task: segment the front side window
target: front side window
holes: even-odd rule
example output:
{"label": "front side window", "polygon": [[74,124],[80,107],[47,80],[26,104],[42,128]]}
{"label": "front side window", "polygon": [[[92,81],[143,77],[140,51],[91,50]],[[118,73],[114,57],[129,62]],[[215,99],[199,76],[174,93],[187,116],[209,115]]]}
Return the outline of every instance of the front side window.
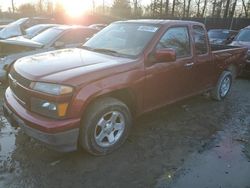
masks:
{"label": "front side window", "polygon": [[166,48],[171,48],[175,50],[176,52],[176,57],[178,58],[187,57],[191,55],[190,41],[187,27],[174,27],[176,28],[172,28],[168,29],[161,39],[157,45],[157,49]]}
{"label": "front side window", "polygon": [[194,38],[196,54],[198,55],[207,54],[208,50],[207,44],[206,33],[203,27],[201,26],[195,25],[194,27],[193,25],[194,34]]}

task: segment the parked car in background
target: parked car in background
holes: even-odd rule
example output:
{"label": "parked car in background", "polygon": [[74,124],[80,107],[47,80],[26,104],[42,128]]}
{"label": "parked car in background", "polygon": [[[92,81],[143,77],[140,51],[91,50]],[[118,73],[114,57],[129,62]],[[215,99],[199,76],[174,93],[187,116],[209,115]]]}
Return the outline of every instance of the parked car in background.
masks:
{"label": "parked car in background", "polygon": [[235,36],[237,35],[238,31],[225,29],[212,29],[208,31],[208,35],[210,43],[213,44],[222,45],[226,45],[232,42]]}
{"label": "parked car in background", "polygon": [[11,19],[1,19],[0,17],[0,30],[1,30],[6,27],[9,23],[13,22],[13,20]]}
{"label": "parked car in background", "polygon": [[245,63],[247,49],[224,46],[220,46],[220,49],[214,49],[210,47],[205,26],[197,22],[174,20],[134,20],[128,21],[115,22],[95,35],[83,45],[82,49],[78,48],[58,50],[26,57],[19,59],[10,70],[9,79],[10,86],[6,91],[4,99],[4,113],[13,125],[18,125],[30,136],[35,138],[60,151],[70,151],[75,150],[80,146],[95,155],[102,155],[112,152],[124,143],[132,127],[133,117],[163,106],[200,93],[210,91],[213,98],[217,100],[223,100],[230,91],[233,79],[241,70]]}
{"label": "parked car in background", "polygon": [[0,18],[0,26],[9,24],[10,23],[16,20],[9,18]]}
{"label": "parked car in background", "polygon": [[36,17],[32,17],[30,18],[22,18],[15,21],[7,25],[2,29],[0,31],[0,39],[6,39],[11,37],[22,36],[20,35],[25,35],[25,30],[30,27],[35,25],[40,24],[46,23],[47,24],[55,22],[53,21],[55,20],[48,18]]}
{"label": "parked car in background", "polygon": [[26,29],[25,31],[25,35],[22,37],[28,38],[30,39],[34,37],[40,33],[52,27],[59,26],[59,24],[38,24],[36,25],[35,25]]}
{"label": "parked car in background", "polygon": [[101,30],[106,27],[107,27],[107,24],[93,24],[88,26],[91,28],[92,28],[96,29]]}
{"label": "parked car in background", "polygon": [[99,30],[82,26],[58,26],[60,27],[55,27],[48,29],[45,31],[30,39],[28,39],[21,37],[12,38],[4,40],[0,40],[0,81],[4,81],[10,66],[18,59],[25,56],[54,50],[57,49],[81,46],[88,38],[92,37],[95,33],[99,31]]}
{"label": "parked car in background", "polygon": [[6,25],[0,25],[0,31],[6,27]]}
{"label": "parked car in background", "polygon": [[250,26],[246,27],[245,28],[240,30],[240,31],[233,41],[230,45],[233,46],[244,47],[248,48],[247,56],[246,65],[243,71],[243,74],[250,75]]}

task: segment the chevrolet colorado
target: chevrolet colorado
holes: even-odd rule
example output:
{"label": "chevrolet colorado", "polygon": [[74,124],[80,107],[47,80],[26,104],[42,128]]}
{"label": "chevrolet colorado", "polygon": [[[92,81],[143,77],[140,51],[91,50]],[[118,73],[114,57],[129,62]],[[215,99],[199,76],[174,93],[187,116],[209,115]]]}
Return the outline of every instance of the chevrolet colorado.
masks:
{"label": "chevrolet colorado", "polygon": [[30,136],[35,138],[60,151],[71,151],[81,147],[95,155],[103,155],[111,152],[119,147],[125,141],[132,126],[132,119],[141,114],[180,100],[191,96],[210,91],[213,98],[217,100],[222,100],[228,95],[233,80],[240,72],[245,63],[247,49],[221,46],[210,46],[206,30],[203,24],[189,21],[151,20],[131,20],[116,22],[106,27],[87,42],[80,48],[58,50],[26,57],[19,59],[10,70],[9,79],[10,86],[6,91],[4,99],[4,112],[13,125],[18,125]]}

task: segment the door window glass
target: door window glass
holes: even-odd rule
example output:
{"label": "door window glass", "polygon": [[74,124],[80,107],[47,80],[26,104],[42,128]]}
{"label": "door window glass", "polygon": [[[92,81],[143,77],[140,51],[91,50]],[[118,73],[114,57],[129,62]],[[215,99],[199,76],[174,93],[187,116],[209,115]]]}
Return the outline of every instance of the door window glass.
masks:
{"label": "door window glass", "polygon": [[171,48],[175,50],[176,52],[176,57],[178,58],[183,57],[187,57],[191,55],[190,41],[187,27],[174,27],[176,28],[171,28],[166,31],[166,32],[160,40],[157,46],[157,49],[166,48]]}

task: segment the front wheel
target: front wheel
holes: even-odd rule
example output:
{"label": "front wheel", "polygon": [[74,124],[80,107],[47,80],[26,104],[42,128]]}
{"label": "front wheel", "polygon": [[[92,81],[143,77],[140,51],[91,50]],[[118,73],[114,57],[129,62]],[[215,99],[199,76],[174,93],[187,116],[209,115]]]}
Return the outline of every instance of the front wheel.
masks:
{"label": "front wheel", "polygon": [[228,71],[223,71],[223,72],[220,77],[215,88],[212,90],[211,95],[212,93],[212,98],[214,98],[214,99],[219,101],[223,99],[227,96],[231,89],[232,83],[232,73]]}
{"label": "front wheel", "polygon": [[131,114],[127,106],[122,102],[114,98],[100,98],[93,102],[87,110],[87,113],[83,120],[80,137],[80,143],[82,147],[90,153],[96,155],[104,155],[109,153],[113,151],[122,145],[126,139],[128,135],[132,122]]}

